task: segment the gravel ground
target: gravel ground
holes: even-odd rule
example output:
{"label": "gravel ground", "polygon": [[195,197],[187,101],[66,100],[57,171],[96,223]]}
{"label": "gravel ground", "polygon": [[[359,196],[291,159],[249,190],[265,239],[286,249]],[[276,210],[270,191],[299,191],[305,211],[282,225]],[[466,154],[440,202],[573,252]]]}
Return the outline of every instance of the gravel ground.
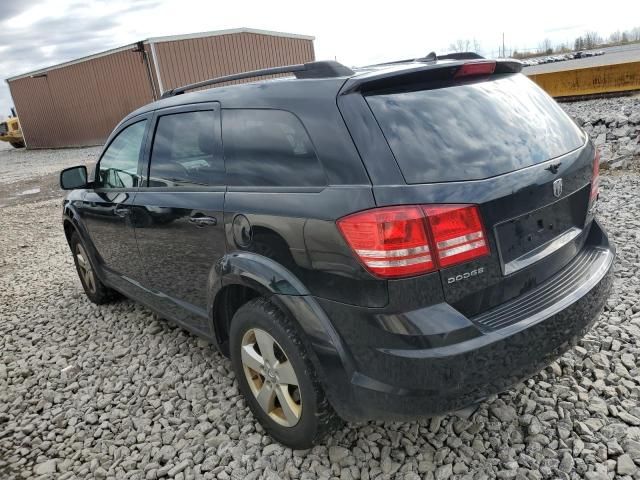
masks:
{"label": "gravel ground", "polygon": [[629,97],[618,97],[561,104],[565,111],[574,118],[576,122],[584,128],[600,152],[600,160],[602,167],[617,170],[623,170],[640,164],[640,94]]}
{"label": "gravel ground", "polygon": [[0,208],[9,205],[17,205],[47,198],[60,198],[61,194],[58,182],[58,175],[61,170],[67,167],[85,164],[89,168],[95,164],[100,151],[100,147],[53,150],[36,150],[14,149],[4,142],[0,142]]}
{"label": "gravel ground", "polygon": [[[238,392],[229,362],[205,342],[155,317],[146,309],[127,300],[98,308],[85,298],[60,226],[60,200],[33,195],[0,208],[0,474],[0,478],[124,478],[315,479],[488,479],[640,479],[640,256],[640,172],[634,170],[607,172],[602,179],[601,218],[618,247],[615,289],[599,322],[577,347],[530,380],[484,402],[477,409],[410,423],[372,423],[346,426],[324,444],[307,451],[293,451],[272,442],[252,416]],[[89,163],[96,149],[47,152],[13,152],[30,165],[46,165],[51,172],[82,156]],[[0,183],[0,189],[21,188],[33,179],[8,164],[4,151],[0,151],[0,169],[17,172],[22,179]],[[52,182],[53,175],[37,175],[38,181]]]}

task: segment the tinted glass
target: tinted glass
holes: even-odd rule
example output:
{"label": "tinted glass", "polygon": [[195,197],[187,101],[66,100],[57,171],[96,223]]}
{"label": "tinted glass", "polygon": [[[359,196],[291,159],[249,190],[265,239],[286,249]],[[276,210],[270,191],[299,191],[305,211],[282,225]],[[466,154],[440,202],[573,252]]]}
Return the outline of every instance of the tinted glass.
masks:
{"label": "tinted glass", "polygon": [[153,143],[149,173],[149,187],[174,186],[187,186],[191,185],[214,186],[224,184],[224,163],[222,157],[215,152],[215,115],[213,111],[197,111],[163,116],[159,118]]}
{"label": "tinted glass", "polygon": [[289,112],[274,110],[223,110],[223,139],[225,162],[230,185],[247,186],[326,186],[326,178],[307,133],[298,118]]}
{"label": "tinted glass", "polygon": [[502,75],[493,80],[435,89],[407,91],[367,96],[367,102],[374,113],[408,183],[419,183],[482,179],[502,174],[548,160],[580,147],[585,141],[577,126],[550,97],[523,75]]}
{"label": "tinted glass", "polygon": [[138,185],[137,167],[145,130],[146,120],[131,125],[122,130],[111,143],[100,160],[97,179],[101,187],[106,188],[132,188]]}

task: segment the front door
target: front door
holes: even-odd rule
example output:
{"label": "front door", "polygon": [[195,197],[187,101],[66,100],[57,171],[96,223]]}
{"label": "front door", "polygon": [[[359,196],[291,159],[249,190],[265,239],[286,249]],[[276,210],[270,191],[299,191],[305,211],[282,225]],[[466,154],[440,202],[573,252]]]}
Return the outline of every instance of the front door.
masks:
{"label": "front door", "polygon": [[83,200],[81,212],[97,254],[101,269],[109,283],[117,287],[128,288],[129,281],[142,282],[145,278],[137,247],[132,222],[132,209],[140,181],[138,166],[143,150],[149,118],[141,117],[132,120],[113,135],[97,164],[93,189],[87,191]]}
{"label": "front door", "polygon": [[140,253],[148,278],[148,286],[156,295],[156,299],[173,318],[184,322],[191,328],[205,334],[211,334],[207,311],[208,295],[212,288],[210,274],[225,252],[223,213],[225,190],[224,163],[220,148],[219,105],[212,103],[166,109],[155,112],[154,130],[146,181],[142,185],[135,200],[135,232]]}

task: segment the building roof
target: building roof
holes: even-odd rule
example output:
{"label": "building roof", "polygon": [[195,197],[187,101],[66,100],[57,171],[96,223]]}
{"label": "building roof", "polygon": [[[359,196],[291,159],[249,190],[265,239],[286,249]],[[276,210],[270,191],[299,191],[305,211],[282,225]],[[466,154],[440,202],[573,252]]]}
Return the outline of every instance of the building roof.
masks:
{"label": "building roof", "polygon": [[[248,33],[313,41],[316,37],[310,36],[242,27],[240,28],[203,32],[189,34],[149,38],[142,41],[145,44],[152,44],[216,36],[243,33]],[[58,64],[13,76],[6,79],[6,83],[14,80],[41,75],[53,70],[80,63],[134,48],[139,42],[135,42],[126,45]]]}
{"label": "building roof", "polygon": [[329,105],[328,99],[333,99],[334,106],[337,93],[347,77],[331,77],[300,80],[292,76],[266,79],[259,79],[246,83],[228,85],[185,93],[157,100],[146,104],[124,117],[123,122],[136,116],[160,109],[198,103],[219,102],[226,108],[243,108],[260,109],[267,108],[286,109],[287,105],[294,112],[295,106],[304,103],[301,99],[309,102],[320,97]]}

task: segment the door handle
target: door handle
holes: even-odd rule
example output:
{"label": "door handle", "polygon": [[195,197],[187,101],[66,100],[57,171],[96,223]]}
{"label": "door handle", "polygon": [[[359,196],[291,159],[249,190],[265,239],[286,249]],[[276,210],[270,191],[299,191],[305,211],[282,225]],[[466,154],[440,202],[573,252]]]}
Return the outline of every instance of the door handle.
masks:
{"label": "door handle", "polygon": [[213,217],[207,216],[197,216],[195,217],[191,217],[189,218],[189,222],[199,227],[209,226],[213,226],[217,225],[217,219]]}
{"label": "door handle", "polygon": [[129,215],[130,214],[130,210],[127,208],[117,208],[117,206],[114,210],[114,214],[118,216],[123,218]]}

